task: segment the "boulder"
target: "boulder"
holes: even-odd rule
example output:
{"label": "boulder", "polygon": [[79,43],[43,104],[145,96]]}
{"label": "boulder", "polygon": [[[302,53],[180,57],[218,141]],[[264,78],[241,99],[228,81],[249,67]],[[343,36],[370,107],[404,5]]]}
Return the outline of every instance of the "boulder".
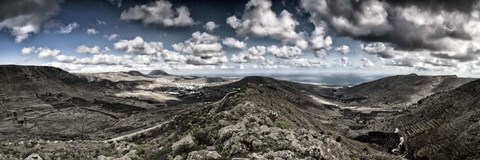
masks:
{"label": "boulder", "polygon": [[34,153],[30,155],[26,158],[23,160],[43,160],[43,158],[39,155]]}
{"label": "boulder", "polygon": [[176,142],[172,145],[172,151],[175,153],[180,153],[188,151],[190,149],[195,146],[195,140],[193,136],[189,135],[186,136],[180,140]]}

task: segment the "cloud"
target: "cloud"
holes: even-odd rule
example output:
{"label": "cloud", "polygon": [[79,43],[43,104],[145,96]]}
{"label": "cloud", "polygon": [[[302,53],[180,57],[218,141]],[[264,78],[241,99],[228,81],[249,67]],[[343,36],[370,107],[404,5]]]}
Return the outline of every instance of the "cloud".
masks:
{"label": "cloud", "polygon": [[316,50],[314,53],[315,57],[324,59],[327,55],[328,57],[328,54],[326,50],[324,49],[319,49],[321,50]]}
{"label": "cloud", "polygon": [[46,58],[53,57],[55,60],[63,62],[71,62],[76,58],[74,57],[61,55],[61,51],[57,49],[51,49],[47,47],[38,47],[32,46],[30,47],[23,47],[21,51],[23,55],[28,55],[33,53],[38,55],[39,58]]}
{"label": "cloud", "polygon": [[336,51],[341,53],[345,55],[351,52],[351,50],[349,46],[343,45],[334,49],[336,50]]}
{"label": "cloud", "polygon": [[322,26],[317,26],[312,32],[310,39],[310,43],[313,45],[310,47],[314,50],[327,50],[331,49],[331,46],[333,42],[331,37],[330,36],[326,36],[324,27]]}
{"label": "cloud", "polygon": [[78,64],[89,65],[126,65],[131,63],[131,60],[132,56],[130,55],[118,56],[110,54],[95,54],[97,55],[93,55],[93,57],[77,59],[74,63]]}
{"label": "cloud", "polygon": [[161,25],[165,27],[178,27],[191,26],[194,24],[194,20],[190,16],[189,9],[185,6],[181,6],[174,9],[172,4],[166,0],[157,1],[142,5],[138,5],[122,12],[121,16],[121,20],[139,20],[146,24],[157,24]]}
{"label": "cloud", "polygon": [[[301,0],[301,6],[310,16],[310,20],[318,29],[327,26],[334,30],[338,35],[350,37],[371,44],[363,47],[367,52],[376,54],[384,58],[393,58],[404,57],[404,54],[414,56],[420,53],[427,58],[438,58],[453,62],[457,60],[465,62],[476,61],[478,56],[476,54],[480,49],[480,12],[475,8],[480,8],[479,1],[474,0],[470,0],[460,3],[456,3],[448,1],[416,1],[410,0],[404,1],[384,0],[386,1],[372,0],[357,1],[345,0],[330,1],[328,0]],[[412,64],[410,63],[400,63],[403,64]]]}
{"label": "cloud", "polygon": [[109,34],[111,35],[106,35],[104,36],[107,40],[112,41],[116,40],[120,37],[119,36],[118,34]]}
{"label": "cloud", "polygon": [[58,56],[55,56],[55,59],[57,62],[68,63],[74,62],[76,59],[76,57],[74,56],[56,55]]}
{"label": "cloud", "polygon": [[321,61],[317,59],[316,59],[298,58],[296,59],[284,59],[279,62],[279,64],[285,67],[291,68],[292,67],[309,68],[325,68],[325,64]]}
{"label": "cloud", "polygon": [[220,37],[206,33],[194,32],[191,38],[182,43],[173,44],[172,46],[175,51],[185,53],[183,54],[188,54],[187,59],[188,57],[187,63],[199,65],[208,65],[219,64],[228,62],[228,60],[224,54],[223,46],[218,42]]}
{"label": "cloud", "polygon": [[106,22],[98,19],[96,19],[98,25],[106,25]]}
{"label": "cloud", "polygon": [[228,62],[228,58],[225,56],[219,56],[207,58],[197,57],[199,56],[195,56],[189,55],[191,56],[187,56],[187,62],[188,64],[199,65],[216,65],[223,64]]}
{"label": "cloud", "polygon": [[248,49],[241,52],[237,54],[233,54],[230,60],[235,63],[246,63],[254,61],[261,62],[263,62],[267,59],[263,56],[267,53],[267,50],[265,46],[253,46]]}
{"label": "cloud", "polygon": [[100,47],[96,45],[92,47],[90,47],[83,45],[78,46],[75,50],[78,53],[96,54],[98,54],[102,51],[100,51]]}
{"label": "cloud", "polygon": [[267,51],[273,55],[277,56],[276,57],[288,59],[296,58],[301,55],[303,54],[302,50],[296,46],[285,46],[279,47],[275,45],[273,45],[269,47],[268,46]]}
{"label": "cloud", "polygon": [[160,54],[159,57],[162,57],[163,61],[168,63],[171,62],[186,63],[187,59],[185,55],[183,55],[178,52],[168,50],[164,49]]}
{"label": "cloud", "polygon": [[34,53],[35,47],[33,46],[31,47],[26,47],[22,48],[22,50],[21,51],[23,55],[28,55],[32,53],[33,51]]}
{"label": "cloud", "polygon": [[52,62],[44,64],[46,66],[51,66],[64,69],[64,70],[71,71],[77,71],[85,67],[83,66],[85,65],[77,64],[70,63],[66,62],[68,63],[62,62]]}
{"label": "cloud", "polygon": [[394,48],[393,48],[389,46],[384,43],[380,42],[375,42],[371,43],[366,43],[361,45],[362,50],[370,54],[375,54],[383,58],[393,58],[394,56]]}
{"label": "cloud", "polygon": [[53,16],[57,14],[60,9],[61,0],[45,0],[40,2],[36,0],[19,0],[15,1],[0,1],[0,31],[5,29],[11,33],[15,37],[15,41],[18,43],[26,39],[33,33],[38,33],[43,24],[47,21]]}
{"label": "cloud", "polygon": [[212,21],[207,22],[204,26],[204,27],[207,31],[211,32],[217,28],[219,27],[219,25]]}
{"label": "cloud", "polygon": [[111,4],[118,5],[116,6],[120,8],[122,5],[122,1],[124,0],[106,0],[109,1]]}
{"label": "cloud", "polygon": [[234,38],[230,37],[226,38],[222,41],[222,45],[223,44],[229,47],[242,49],[246,47],[246,43],[242,41],[240,41]]}
{"label": "cloud", "polygon": [[237,18],[236,16],[232,16],[227,18],[227,23],[235,30],[237,34],[244,36],[265,37],[270,37],[281,41],[285,43],[293,44],[303,49],[308,47],[308,42],[304,40],[303,36],[295,31],[295,29],[299,24],[288,11],[284,10],[278,16],[271,8],[272,4],[270,0],[251,0],[245,5],[245,10],[241,18]]}
{"label": "cloud", "polygon": [[362,45],[362,50],[370,54],[377,55],[381,58],[385,65],[389,66],[406,67],[413,68],[419,70],[439,71],[440,70],[453,72],[451,71],[465,70],[464,66],[465,67],[475,63],[479,61],[479,58],[477,54],[459,54],[454,52],[434,51],[425,49],[421,50],[411,51],[399,50],[391,46],[392,45],[380,42],[375,42],[373,43],[367,43]]}
{"label": "cloud", "polygon": [[133,58],[134,65],[135,64],[150,64],[154,62],[158,62],[159,60],[160,59],[156,56],[150,55],[138,55]]}
{"label": "cloud", "polygon": [[342,57],[340,63],[341,61],[340,65],[344,67],[347,67],[349,63],[349,58],[347,57]]}
{"label": "cloud", "polygon": [[68,34],[72,32],[72,31],[80,26],[78,23],[74,22],[72,23],[71,23],[66,26],[64,26],[60,27],[60,29],[55,33],[64,34]]}
{"label": "cloud", "polygon": [[163,43],[161,42],[145,42],[143,38],[138,36],[131,40],[121,40],[114,44],[114,48],[118,50],[122,50],[126,52],[127,53],[137,54],[144,55],[152,55],[162,51],[163,49]]}
{"label": "cloud", "polygon": [[373,62],[369,59],[365,57],[366,58],[362,58],[361,60],[363,63],[362,67],[365,68],[370,68],[375,66]]}
{"label": "cloud", "polygon": [[87,28],[86,34],[87,33],[88,34],[95,35],[99,33],[96,29],[92,28]]}
{"label": "cloud", "polygon": [[33,52],[37,53],[40,58],[54,57],[60,54],[61,52],[60,50],[56,49],[51,49],[47,47],[42,47],[38,48]]}

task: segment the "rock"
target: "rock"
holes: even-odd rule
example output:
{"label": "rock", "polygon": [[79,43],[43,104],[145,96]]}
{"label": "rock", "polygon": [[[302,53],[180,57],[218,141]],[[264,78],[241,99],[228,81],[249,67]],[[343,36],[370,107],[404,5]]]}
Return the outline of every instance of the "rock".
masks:
{"label": "rock", "polygon": [[199,159],[210,160],[214,160],[222,158],[220,157],[222,156],[215,151],[199,150],[201,151],[194,151],[189,153],[188,156],[187,160],[195,160]]}
{"label": "rock", "polygon": [[183,156],[179,155],[178,155],[173,159],[176,160],[182,160],[183,158]]}
{"label": "rock", "polygon": [[264,155],[267,159],[296,159],[294,158],[295,154],[291,151],[287,150],[281,150],[283,151],[278,151],[274,152],[272,151]]}
{"label": "rock", "polygon": [[206,149],[210,151],[215,151],[216,149],[216,147],[214,146],[207,146]]}
{"label": "rock", "polygon": [[23,160],[43,160],[43,158],[39,155],[34,153],[30,155],[26,158]]}
{"label": "rock", "polygon": [[176,142],[172,145],[172,151],[175,153],[179,153],[188,151],[190,149],[195,146],[195,141],[193,136],[189,135],[187,135],[187,136]]}

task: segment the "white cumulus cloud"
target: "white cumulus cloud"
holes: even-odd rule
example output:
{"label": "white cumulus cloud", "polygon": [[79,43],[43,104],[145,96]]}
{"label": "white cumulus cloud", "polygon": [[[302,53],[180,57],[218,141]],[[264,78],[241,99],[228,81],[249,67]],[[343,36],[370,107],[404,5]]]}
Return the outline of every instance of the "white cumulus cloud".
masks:
{"label": "white cumulus cloud", "polygon": [[96,54],[99,54],[101,51],[100,47],[96,45],[92,46],[94,47],[90,47],[83,45],[78,46],[75,50],[78,53]]}
{"label": "white cumulus cloud", "polygon": [[207,31],[211,32],[217,28],[219,27],[219,25],[212,21],[207,22],[204,26],[204,27]]}
{"label": "white cumulus cloud", "polygon": [[207,65],[220,64],[228,62],[228,60],[226,57],[222,46],[219,42],[219,37],[217,36],[206,33],[194,32],[191,38],[182,43],[179,43],[172,45],[175,51],[184,53],[190,55],[186,57],[188,58],[187,63],[199,65]]}
{"label": "white cumulus cloud", "polygon": [[185,6],[181,6],[174,9],[172,3],[166,0],[161,0],[153,2],[146,4],[138,5],[122,12],[121,16],[121,20],[139,20],[146,24],[157,24],[162,25],[166,27],[185,26],[191,26],[194,24],[194,20],[190,16],[189,9]]}
{"label": "white cumulus cloud", "polygon": [[270,53],[276,56],[276,57],[283,58],[287,59],[296,58],[301,55],[303,54],[302,50],[296,46],[285,46],[279,47],[275,45],[273,45],[269,47],[268,46],[267,51]]}
{"label": "white cumulus cloud", "polygon": [[71,23],[66,26],[64,26],[60,27],[60,28],[57,32],[57,33],[62,34],[68,34],[72,32],[72,31],[80,26],[78,23],[74,22],[72,23]]}
{"label": "white cumulus cloud", "polygon": [[225,45],[229,47],[242,49],[246,47],[246,43],[242,41],[240,41],[234,38],[230,37],[226,38],[221,42]]}
{"label": "white cumulus cloud", "polygon": [[99,33],[96,29],[92,28],[87,28],[87,29],[86,33],[91,35],[95,35]]}
{"label": "white cumulus cloud", "polygon": [[303,49],[308,46],[308,42],[304,40],[303,36],[295,31],[295,29],[299,24],[288,11],[284,10],[278,16],[271,8],[273,3],[269,0],[251,0],[246,4],[244,13],[240,19],[235,16],[227,17],[227,24],[234,28],[237,34],[245,36],[264,37],[270,37],[281,41],[287,43],[294,44]]}
{"label": "white cumulus cloud", "polygon": [[128,53],[138,54],[143,55],[152,55],[162,51],[163,49],[163,43],[161,42],[147,42],[141,37],[138,36],[131,40],[121,40],[114,44],[114,48],[120,50],[122,50]]}

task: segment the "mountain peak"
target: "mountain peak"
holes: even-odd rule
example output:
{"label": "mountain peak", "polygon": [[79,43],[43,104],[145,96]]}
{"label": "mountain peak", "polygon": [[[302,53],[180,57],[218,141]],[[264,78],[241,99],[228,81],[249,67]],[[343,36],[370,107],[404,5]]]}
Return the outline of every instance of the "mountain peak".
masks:
{"label": "mountain peak", "polygon": [[162,70],[153,70],[147,75],[158,76],[170,76],[172,75]]}

